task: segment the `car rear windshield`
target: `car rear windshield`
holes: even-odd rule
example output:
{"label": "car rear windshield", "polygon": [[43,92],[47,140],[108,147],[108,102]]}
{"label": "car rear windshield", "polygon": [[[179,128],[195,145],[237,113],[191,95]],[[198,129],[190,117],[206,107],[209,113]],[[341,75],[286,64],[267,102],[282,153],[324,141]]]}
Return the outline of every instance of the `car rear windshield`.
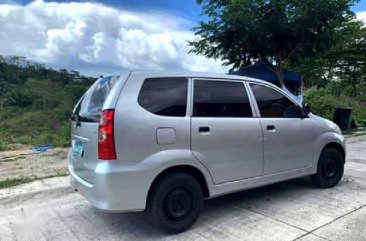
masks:
{"label": "car rear windshield", "polygon": [[103,105],[108,95],[115,84],[119,76],[108,76],[98,80],[86,93],[83,98],[79,105],[77,113],[81,121],[99,122],[100,117],[102,112]]}

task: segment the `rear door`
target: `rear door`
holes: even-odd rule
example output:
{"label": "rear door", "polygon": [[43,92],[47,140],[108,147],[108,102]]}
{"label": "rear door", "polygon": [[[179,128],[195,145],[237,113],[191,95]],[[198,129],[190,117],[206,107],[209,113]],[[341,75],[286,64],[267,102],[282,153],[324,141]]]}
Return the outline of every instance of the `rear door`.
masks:
{"label": "rear door", "polygon": [[193,154],[207,167],[212,177],[215,184],[218,184],[258,176],[262,174],[263,162],[263,147],[261,126],[258,118],[253,118],[253,113],[244,82],[236,81],[195,79],[193,93],[193,110],[191,120],[191,146]]}
{"label": "rear door", "polygon": [[116,83],[120,81],[126,81],[122,77],[115,75],[111,76],[107,76],[96,81],[84,95],[74,109],[72,117],[71,135],[72,155],[71,162],[74,172],[80,177],[89,182],[93,182],[93,175],[98,159],[98,133],[99,121],[103,108],[104,103],[113,89],[118,87]]}

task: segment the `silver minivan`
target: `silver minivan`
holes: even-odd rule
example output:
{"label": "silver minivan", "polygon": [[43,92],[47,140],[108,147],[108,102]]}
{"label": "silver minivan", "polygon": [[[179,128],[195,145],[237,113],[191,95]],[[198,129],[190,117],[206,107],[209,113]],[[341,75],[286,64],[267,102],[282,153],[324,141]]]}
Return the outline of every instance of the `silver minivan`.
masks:
{"label": "silver minivan", "polygon": [[238,76],[215,74],[192,73],[140,72],[123,72],[104,77],[96,81],[78,102],[73,110],[71,131],[72,147],[68,155],[68,165],[74,189],[78,191],[98,209],[111,212],[147,211],[154,223],[168,233],[182,232],[192,226],[199,216],[204,200],[226,194],[299,177],[309,176],[315,185],[322,188],[334,187],[343,176],[345,157],[345,141],[338,126],[332,122],[310,113],[309,106],[301,107],[289,96],[276,86],[260,80]]}

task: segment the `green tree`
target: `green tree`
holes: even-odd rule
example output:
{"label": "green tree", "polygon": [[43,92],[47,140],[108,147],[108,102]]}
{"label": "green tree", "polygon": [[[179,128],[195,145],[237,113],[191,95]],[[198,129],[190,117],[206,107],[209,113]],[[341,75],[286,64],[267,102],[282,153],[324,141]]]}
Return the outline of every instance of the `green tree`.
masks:
{"label": "green tree", "polygon": [[349,91],[348,96],[357,96],[366,95],[366,27],[362,22],[356,21],[351,21],[346,23],[345,23],[343,27],[337,30],[337,44],[323,53],[315,58],[302,58],[296,65],[291,66],[293,69],[302,73],[307,81],[305,83],[308,88],[314,85],[316,85],[322,88],[330,82],[336,83],[339,89],[333,94],[339,94],[346,89]]}
{"label": "green tree", "polygon": [[260,61],[265,64],[271,63],[275,66],[274,70],[282,87],[284,87],[283,70],[286,63],[295,63],[305,56],[309,57],[318,55],[333,46],[337,42],[336,30],[344,24],[355,16],[350,10],[350,6],[357,0],[329,0],[325,1],[311,0],[196,0],[202,7],[207,20],[201,21],[197,27],[193,29],[199,39],[189,43],[193,48],[191,52],[202,54],[208,57],[219,58],[225,61],[223,65],[231,65],[235,68],[242,68],[250,65],[255,61]]}

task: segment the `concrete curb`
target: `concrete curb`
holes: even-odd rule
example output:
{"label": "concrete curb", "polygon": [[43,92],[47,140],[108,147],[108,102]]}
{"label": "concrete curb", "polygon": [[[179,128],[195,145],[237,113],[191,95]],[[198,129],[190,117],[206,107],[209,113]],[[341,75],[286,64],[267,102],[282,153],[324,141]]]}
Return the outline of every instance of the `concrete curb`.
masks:
{"label": "concrete curb", "polygon": [[16,186],[4,189],[0,189],[0,206],[6,206],[10,207],[19,205],[37,198],[56,198],[60,196],[68,194],[73,192],[72,188],[69,181],[69,176],[62,177],[47,178]]}

